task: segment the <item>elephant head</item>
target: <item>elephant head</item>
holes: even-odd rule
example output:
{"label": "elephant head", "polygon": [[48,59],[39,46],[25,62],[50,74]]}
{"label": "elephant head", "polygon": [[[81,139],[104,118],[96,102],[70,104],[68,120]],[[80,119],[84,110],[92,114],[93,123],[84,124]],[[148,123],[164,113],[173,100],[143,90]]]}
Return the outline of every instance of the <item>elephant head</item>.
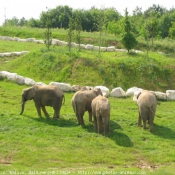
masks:
{"label": "elephant head", "polygon": [[21,104],[22,102],[21,106],[21,110],[20,114],[22,114],[24,111],[25,102],[29,100],[32,100],[35,96],[36,92],[36,88],[37,87],[33,86],[32,87],[24,89],[22,92],[22,100]]}
{"label": "elephant head", "polygon": [[101,95],[103,96],[102,92],[100,88],[96,88],[95,90],[96,92],[96,96]]}

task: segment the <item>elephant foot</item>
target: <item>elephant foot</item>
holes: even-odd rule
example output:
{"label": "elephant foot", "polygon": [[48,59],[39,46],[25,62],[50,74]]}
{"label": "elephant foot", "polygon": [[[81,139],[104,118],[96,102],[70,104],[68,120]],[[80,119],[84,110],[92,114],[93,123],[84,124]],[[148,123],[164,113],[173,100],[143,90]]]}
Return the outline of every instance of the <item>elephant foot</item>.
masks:
{"label": "elephant foot", "polygon": [[137,126],[140,127],[141,127],[141,123],[138,123]]}
{"label": "elephant foot", "polygon": [[153,126],[150,126],[150,132],[153,132],[154,128],[153,130]]}
{"label": "elephant foot", "polygon": [[55,117],[54,115],[53,119],[56,120],[60,119],[60,117],[59,116]]}

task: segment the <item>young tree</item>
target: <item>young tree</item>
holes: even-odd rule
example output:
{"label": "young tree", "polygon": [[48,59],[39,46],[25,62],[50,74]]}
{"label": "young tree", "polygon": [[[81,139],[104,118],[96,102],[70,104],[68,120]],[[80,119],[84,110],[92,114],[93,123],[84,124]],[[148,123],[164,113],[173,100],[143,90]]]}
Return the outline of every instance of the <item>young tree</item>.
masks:
{"label": "young tree", "polygon": [[80,52],[80,48],[81,36],[82,26],[82,22],[81,19],[80,14],[76,13],[75,23],[76,37],[77,42],[79,45],[79,50]]}
{"label": "young tree", "polygon": [[136,46],[137,44],[138,43],[134,34],[131,30],[131,25],[128,14],[127,8],[126,7],[125,14],[125,19],[124,21],[125,31],[122,38],[122,41],[121,41],[124,46],[128,51],[128,52]]}
{"label": "young tree", "polygon": [[100,36],[99,34],[99,45],[98,54],[100,57],[100,50],[102,37],[102,33],[105,22],[104,9],[101,9],[99,14],[98,17],[97,28],[99,32]]}
{"label": "young tree", "polygon": [[152,48],[154,45],[154,38],[157,36],[158,32],[158,20],[157,15],[155,11],[152,11],[149,18],[148,19],[146,26],[146,29],[148,33],[148,37],[152,39]]}
{"label": "young tree", "polygon": [[69,52],[71,52],[72,45],[73,31],[73,18],[71,17],[69,17],[69,22],[68,35],[68,44]]}
{"label": "young tree", "polygon": [[175,22],[172,22],[172,26],[169,30],[169,33],[170,37],[174,39],[175,37]]}
{"label": "young tree", "polygon": [[49,10],[48,9],[47,14],[46,28],[45,35],[45,43],[48,50],[49,50],[52,43],[51,34],[52,34],[51,31],[51,23]]}

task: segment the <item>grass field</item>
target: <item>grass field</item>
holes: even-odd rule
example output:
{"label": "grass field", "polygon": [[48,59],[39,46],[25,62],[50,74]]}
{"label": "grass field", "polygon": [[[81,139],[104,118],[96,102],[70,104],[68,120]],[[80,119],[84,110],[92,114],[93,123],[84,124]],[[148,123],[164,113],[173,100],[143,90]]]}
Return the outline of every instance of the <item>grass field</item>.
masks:
{"label": "grass field", "polygon": [[138,113],[136,104],[131,98],[109,98],[111,105],[111,110],[110,133],[107,138],[94,132],[93,123],[89,123],[87,112],[84,117],[85,121],[85,127],[78,126],[71,104],[71,99],[74,93],[65,93],[66,101],[61,110],[61,119],[57,121],[52,120],[53,110],[49,107],[47,108],[51,116],[50,119],[42,118],[38,118],[36,110],[33,101],[28,101],[23,115],[19,115],[20,111],[21,92],[24,87],[7,81],[0,81],[0,143],[0,172],[5,174],[16,173],[22,173],[26,174],[37,173],[74,174],[82,174],[86,173],[95,174],[114,173],[118,174],[124,172],[138,174],[174,174],[175,162],[175,154],[174,150],[175,142],[175,121],[174,102],[162,102],[157,108],[154,126],[155,130],[152,134],[148,130],[143,130],[137,126],[137,121]]}
{"label": "grass field", "polygon": [[[21,97],[22,89],[27,87],[23,85],[18,85],[9,81],[0,79],[0,175],[19,174],[69,174],[73,175],[94,174],[102,175],[113,174],[135,174],[174,175],[175,165],[175,118],[174,101],[162,101],[157,107],[156,116],[154,122],[154,132],[150,133],[148,128],[145,130],[137,126],[138,114],[137,106],[132,97],[124,98],[115,98],[109,97],[111,108],[110,133],[106,138],[98,134],[94,131],[93,124],[88,122],[88,114],[86,113],[84,117],[85,123],[84,127],[78,125],[76,118],[71,105],[71,99],[74,93],[65,93],[66,101],[61,110],[61,120],[52,120],[53,109],[49,107],[47,109],[51,116],[49,120],[44,117],[38,118],[36,110],[33,101],[27,102],[23,115],[19,115],[21,108]],[[0,53],[5,52],[10,52],[27,50],[29,53],[20,57],[4,57],[0,58],[0,71],[4,70],[26,76],[38,81],[42,81],[47,84],[52,81],[57,81],[81,85],[104,85],[110,89],[121,86],[125,91],[126,89],[135,86],[152,90],[163,90],[174,89],[174,54],[160,54],[156,52],[150,52],[148,57],[145,53],[141,54],[132,53],[130,54],[119,52],[102,52],[100,58],[97,51],[91,51],[83,50],[79,52],[74,48],[70,54],[67,47],[51,47],[51,51],[47,51],[44,45],[33,43],[22,43],[11,41],[4,41],[0,40]],[[18,36],[22,38],[31,37],[42,38],[41,30],[15,29],[11,30],[0,28],[0,33],[4,35],[14,36],[18,32]],[[61,36],[61,33],[55,31],[55,36]],[[63,40],[66,35],[66,30],[64,32]],[[172,48],[169,46],[167,41],[167,47]],[[85,38],[89,38],[88,34]]]}

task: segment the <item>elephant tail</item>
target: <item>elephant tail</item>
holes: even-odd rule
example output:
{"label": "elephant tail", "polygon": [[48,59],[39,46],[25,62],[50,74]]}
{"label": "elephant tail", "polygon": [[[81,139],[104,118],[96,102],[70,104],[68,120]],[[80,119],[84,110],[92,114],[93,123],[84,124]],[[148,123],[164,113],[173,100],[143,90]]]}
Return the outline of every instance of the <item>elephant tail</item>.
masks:
{"label": "elephant tail", "polygon": [[155,115],[155,112],[152,107],[149,107],[149,109],[152,115]]}
{"label": "elephant tail", "polygon": [[65,97],[63,94],[62,98],[63,100],[64,98],[64,101],[62,100],[62,105],[65,104]]}

